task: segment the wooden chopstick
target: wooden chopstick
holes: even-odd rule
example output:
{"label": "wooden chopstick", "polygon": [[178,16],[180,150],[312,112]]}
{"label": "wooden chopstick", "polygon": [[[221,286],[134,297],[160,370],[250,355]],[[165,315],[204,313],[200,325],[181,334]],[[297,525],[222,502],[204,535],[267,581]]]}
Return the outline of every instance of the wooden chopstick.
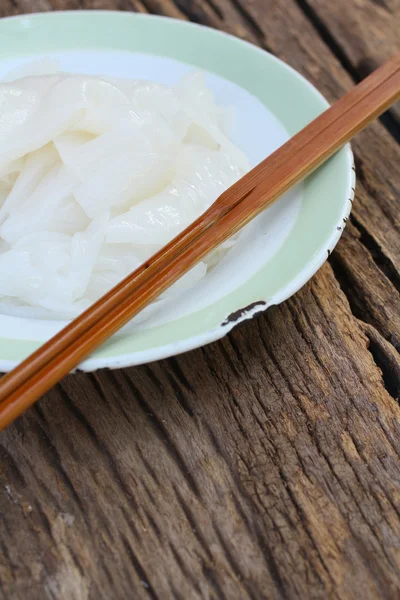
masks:
{"label": "wooden chopstick", "polygon": [[400,53],[372,74],[220,196],[210,209],[154,256],[8,374],[0,382],[0,429],[6,426],[80,362],[86,356],[107,339],[213,249],[237,231],[289,189],[309,174],[366,125],[391,105],[400,95]]}
{"label": "wooden chopstick", "polygon": [[[177,255],[190,243],[195,239],[197,232],[202,230],[207,224],[211,224],[211,210],[214,220],[218,219],[219,211],[226,211],[233,207],[235,202],[256,187],[263,179],[267,179],[277,167],[312,141],[317,135],[321,135],[324,130],[370,94],[373,90],[378,88],[389,78],[393,75],[394,67],[390,60],[381,67],[370,77],[366,79],[353,89],[351,93],[346,95],[339,100],[328,110],[293,137],[284,145],[253,169],[227,192],[233,200],[224,201],[226,194],[215,203],[211,209],[175,239],[173,243],[174,251]],[[18,367],[18,372],[14,372],[21,384],[40,367],[47,356],[53,356],[66,348],[86,330],[93,326],[99,320],[109,314],[115,304],[120,303],[134,292],[134,281],[142,281],[143,274],[150,275],[149,269],[155,269],[159,259],[166,255],[163,249],[152,257],[151,264],[146,263],[126,278],[81,315],[79,319],[74,320],[58,334],[45,344],[26,361]],[[14,387],[10,376],[0,388],[0,403]]]}

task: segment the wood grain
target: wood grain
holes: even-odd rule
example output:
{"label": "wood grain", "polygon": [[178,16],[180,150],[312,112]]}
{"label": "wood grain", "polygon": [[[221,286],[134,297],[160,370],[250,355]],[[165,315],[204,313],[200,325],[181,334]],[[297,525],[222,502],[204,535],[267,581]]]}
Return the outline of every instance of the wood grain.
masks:
{"label": "wood grain", "polygon": [[[329,46],[356,81],[373,71],[376,67],[398,51],[400,46],[400,0],[357,0],[357,2],[326,2],[322,0],[297,0],[320,32]],[[396,121],[387,120],[388,124],[395,136],[400,142],[400,102],[390,110]]]}
{"label": "wood grain", "polygon": [[[225,340],[176,358],[133,369],[70,377],[0,436],[0,560],[1,598],[13,599],[211,599],[393,599],[400,595],[400,411],[398,402],[400,363],[398,358],[400,255],[398,210],[400,149],[384,124],[377,122],[355,140],[358,181],[352,220],[329,263],[291,300],[233,331]],[[129,1],[118,4],[103,1],[102,6],[173,14],[221,28],[269,49],[307,76],[332,101],[353,85],[355,81],[301,3],[290,0]],[[76,1],[0,1],[1,14],[78,6]],[[397,0],[371,0],[368,19],[378,21],[383,3],[394,8]],[[339,20],[357,2],[335,0],[334,18]],[[369,57],[380,62],[381,44],[369,40]],[[324,17],[331,36],[336,36],[333,16]]]}

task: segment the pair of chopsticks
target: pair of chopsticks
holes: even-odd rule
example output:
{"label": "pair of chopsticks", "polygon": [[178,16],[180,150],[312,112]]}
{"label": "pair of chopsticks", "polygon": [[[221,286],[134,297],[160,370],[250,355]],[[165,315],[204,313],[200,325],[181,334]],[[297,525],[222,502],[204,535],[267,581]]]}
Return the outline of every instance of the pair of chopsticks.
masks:
{"label": "pair of chopsticks", "polygon": [[9,424],[80,363],[84,358],[105,341],[211,251],[240,229],[292,187],[312,172],[369,123],[383,112],[400,97],[400,54],[397,54],[333,105],[221,195],[207,211],[172,241],[14,369],[0,380],[0,430]]}

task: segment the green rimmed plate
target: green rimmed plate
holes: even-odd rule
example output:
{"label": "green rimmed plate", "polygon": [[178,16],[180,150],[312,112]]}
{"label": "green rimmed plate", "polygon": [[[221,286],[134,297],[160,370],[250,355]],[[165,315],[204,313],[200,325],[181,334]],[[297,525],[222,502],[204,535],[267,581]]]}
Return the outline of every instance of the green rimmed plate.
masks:
{"label": "green rimmed plate", "polygon": [[[81,11],[24,16],[0,20],[0,77],[16,67],[43,57],[53,57],[68,71],[152,79],[164,83],[172,83],[191,69],[206,71],[208,83],[221,103],[234,105],[236,116],[232,137],[255,164],[294,134],[328,106],[326,101],[311,84],[284,63],[256,47],[228,35],[201,26],[159,17],[114,12]],[[307,282],[323,263],[339,239],[349,212],[354,191],[353,157],[347,145],[307,180],[248,226],[233,249],[209,275],[193,289],[142,323],[129,326],[102,347],[80,366],[84,370],[140,364],[189,350],[222,337],[237,323],[288,298]],[[30,320],[0,315],[0,371],[7,371],[34,350],[64,324],[57,321]]]}

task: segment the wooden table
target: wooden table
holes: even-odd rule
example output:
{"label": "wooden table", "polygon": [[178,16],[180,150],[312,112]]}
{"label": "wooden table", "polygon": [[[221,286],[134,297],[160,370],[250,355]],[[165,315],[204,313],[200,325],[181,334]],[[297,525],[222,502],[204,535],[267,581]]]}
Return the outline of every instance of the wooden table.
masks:
{"label": "wooden table", "polygon": [[[179,357],[136,368],[69,377],[0,437],[0,562],[1,598],[26,600],[173,599],[392,599],[400,597],[400,411],[398,400],[400,381],[400,317],[399,311],[400,255],[399,214],[400,165],[400,112],[397,107],[354,140],[358,181],[353,213],[338,248],[313,280],[292,299],[238,328],[222,341]],[[397,49],[400,41],[400,0],[85,0],[0,0],[0,15],[65,8],[114,8],[164,14],[223,29],[268,49],[300,71],[332,101]]]}

